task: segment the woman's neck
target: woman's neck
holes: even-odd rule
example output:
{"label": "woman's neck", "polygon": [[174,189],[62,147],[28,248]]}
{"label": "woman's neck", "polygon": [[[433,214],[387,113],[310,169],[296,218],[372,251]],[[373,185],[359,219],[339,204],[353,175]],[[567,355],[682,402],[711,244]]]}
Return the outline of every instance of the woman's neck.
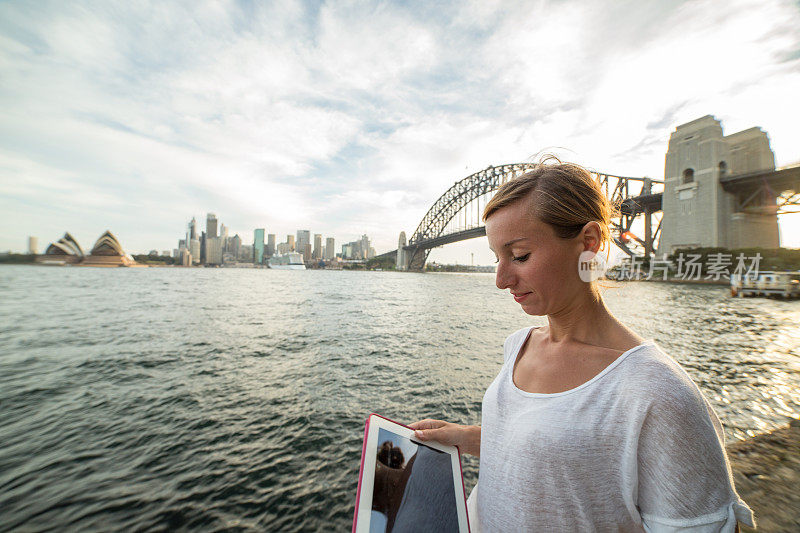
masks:
{"label": "woman's neck", "polygon": [[605,305],[601,297],[591,291],[586,291],[569,306],[556,313],[547,315],[549,326],[549,337],[551,342],[558,343],[565,341],[573,341],[595,345],[604,345],[603,340],[617,322]]}

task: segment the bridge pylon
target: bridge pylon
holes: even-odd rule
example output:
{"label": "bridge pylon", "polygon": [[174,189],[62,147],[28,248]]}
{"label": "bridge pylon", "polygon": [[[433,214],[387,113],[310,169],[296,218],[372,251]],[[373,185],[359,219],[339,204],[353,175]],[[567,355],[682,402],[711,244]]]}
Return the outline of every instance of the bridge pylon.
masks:
{"label": "bridge pylon", "polygon": [[[721,122],[709,114],[677,127],[671,135],[665,161],[665,187],[663,199],[664,220],[658,253],[672,253],[679,248],[710,247],[733,248],[759,247],[774,248],[779,247],[778,210],[777,198],[782,181],[776,176],[774,158],[766,132],[756,127],[724,136]],[[760,174],[756,180],[739,179],[751,174]]]}

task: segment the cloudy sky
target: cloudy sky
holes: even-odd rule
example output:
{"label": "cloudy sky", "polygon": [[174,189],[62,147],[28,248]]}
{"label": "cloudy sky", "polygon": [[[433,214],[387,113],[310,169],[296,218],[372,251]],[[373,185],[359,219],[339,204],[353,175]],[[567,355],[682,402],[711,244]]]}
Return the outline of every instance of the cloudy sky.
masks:
{"label": "cloudy sky", "polygon": [[[634,1],[480,2],[109,2],[2,2],[0,13],[0,250],[23,251],[28,234],[38,236],[41,249],[68,229],[87,249],[106,228],[114,231],[128,252],[175,248],[188,220],[210,211],[248,243],[256,226],[283,237],[301,228],[337,238],[337,245],[367,233],[379,253],[394,248],[401,229],[411,234],[429,207],[454,182],[486,166],[527,160],[546,149],[608,173],[662,178],[667,139],[676,126],[710,113],[722,121],[727,134],[756,125],[767,131],[779,166],[800,161],[800,5],[795,1],[644,2]],[[489,262],[485,239],[435,249],[433,260]],[[800,247],[800,214],[781,217],[782,243]]]}

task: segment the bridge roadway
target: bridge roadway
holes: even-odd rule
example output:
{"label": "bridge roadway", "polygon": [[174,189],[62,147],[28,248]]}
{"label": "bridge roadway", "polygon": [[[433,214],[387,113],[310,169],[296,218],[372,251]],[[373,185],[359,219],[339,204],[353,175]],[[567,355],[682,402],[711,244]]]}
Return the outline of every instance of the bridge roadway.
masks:
{"label": "bridge roadway", "polygon": [[[771,170],[721,177],[719,181],[724,190],[735,195],[738,203],[738,211],[756,211],[763,210],[765,206],[761,205],[764,201],[771,202],[774,197],[775,205],[770,207],[780,214],[795,212],[800,205],[800,166],[795,166],[775,170]],[[788,191],[789,195],[781,196]]]}

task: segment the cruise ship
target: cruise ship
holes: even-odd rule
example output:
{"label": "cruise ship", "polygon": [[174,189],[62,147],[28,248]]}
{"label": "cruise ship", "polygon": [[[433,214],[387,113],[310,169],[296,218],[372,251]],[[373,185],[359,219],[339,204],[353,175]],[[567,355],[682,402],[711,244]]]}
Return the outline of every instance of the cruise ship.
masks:
{"label": "cruise ship", "polygon": [[279,255],[274,255],[270,258],[268,263],[270,268],[274,269],[295,270],[305,270],[305,267],[301,253],[290,252],[290,253]]}

